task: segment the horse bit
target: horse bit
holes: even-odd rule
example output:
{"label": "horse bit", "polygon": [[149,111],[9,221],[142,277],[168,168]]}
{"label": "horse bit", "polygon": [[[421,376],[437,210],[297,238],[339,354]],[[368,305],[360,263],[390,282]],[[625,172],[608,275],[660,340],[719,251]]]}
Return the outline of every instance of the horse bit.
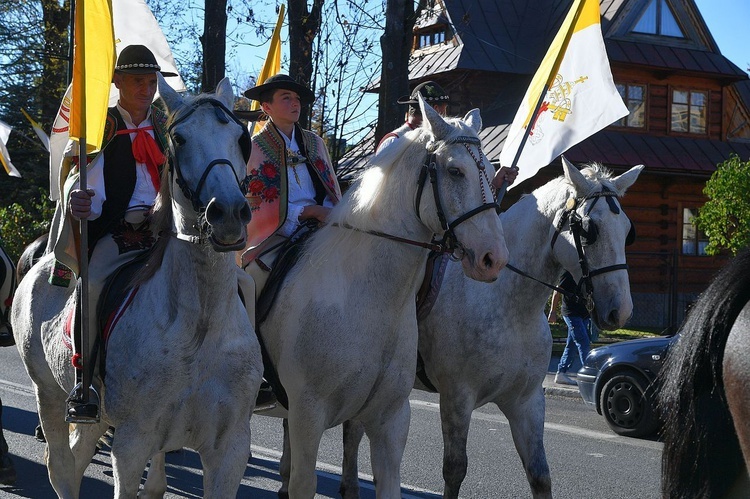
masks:
{"label": "horse bit", "polygon": [[[584,298],[587,311],[592,312],[595,307],[593,296],[593,288],[592,277],[618,270],[626,270],[630,267],[625,263],[610,265],[591,271],[583,248],[592,244],[597,240],[598,230],[593,221],[588,218],[586,220],[577,212],[577,208],[588,200],[594,200],[585,212],[586,218],[600,198],[605,199],[612,213],[617,214],[621,211],[615,200],[619,195],[603,185],[602,191],[579,198],[570,198],[555,227],[555,232],[550,243],[550,249],[554,248],[555,243],[566,221],[568,222],[574,241],[582,274],[582,276],[575,294],[539,280],[509,264],[505,266],[511,271],[540,283],[568,297]],[[625,246],[631,245],[635,238],[635,229],[631,221],[630,229],[626,237]]]}
{"label": "horse bit", "polygon": [[[430,243],[422,242],[396,236],[383,232],[371,230],[361,230],[347,224],[332,224],[334,225],[403,243],[425,248],[437,253],[448,254],[453,261],[460,261],[467,254],[464,246],[458,239],[454,230],[457,226],[485,210],[494,209],[499,213],[500,208],[496,201],[488,202],[483,178],[492,191],[491,183],[484,164],[480,138],[465,136],[460,136],[452,139],[430,142],[427,147],[429,153],[421,168],[419,176],[415,202],[415,208],[418,219],[423,222],[420,216],[420,205],[422,196],[427,179],[429,177],[436,205],[438,218],[444,231],[443,237],[437,241],[434,236]],[[436,153],[439,143],[446,145],[455,144],[462,144],[474,161],[480,173],[480,184],[482,192],[483,204],[465,213],[448,224],[440,198],[438,187]],[[476,146],[479,151],[479,158],[471,151],[470,145]]]}

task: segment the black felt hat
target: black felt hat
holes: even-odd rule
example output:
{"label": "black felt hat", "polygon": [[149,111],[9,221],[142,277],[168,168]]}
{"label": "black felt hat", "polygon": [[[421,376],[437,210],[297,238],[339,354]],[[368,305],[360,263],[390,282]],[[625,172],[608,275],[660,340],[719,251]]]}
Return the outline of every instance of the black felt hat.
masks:
{"label": "black felt hat", "polygon": [[421,94],[424,100],[431,105],[443,103],[448,103],[450,99],[448,95],[443,88],[433,81],[428,81],[420,84],[415,87],[410,95],[401,97],[397,101],[398,104],[411,104],[418,105],[418,100],[417,95]]}
{"label": "black felt hat", "polygon": [[263,84],[256,86],[245,91],[244,94],[247,98],[260,101],[261,95],[265,92],[270,90],[283,89],[293,91],[299,95],[300,101],[303,106],[311,104],[315,99],[314,93],[308,88],[302,85],[286,74],[277,74],[266,79]]}
{"label": "black felt hat", "polygon": [[177,76],[177,73],[167,72],[162,72],[152,52],[145,45],[130,45],[123,48],[117,59],[115,70],[116,73],[134,74],[147,74],[159,72],[165,77],[173,76]]}

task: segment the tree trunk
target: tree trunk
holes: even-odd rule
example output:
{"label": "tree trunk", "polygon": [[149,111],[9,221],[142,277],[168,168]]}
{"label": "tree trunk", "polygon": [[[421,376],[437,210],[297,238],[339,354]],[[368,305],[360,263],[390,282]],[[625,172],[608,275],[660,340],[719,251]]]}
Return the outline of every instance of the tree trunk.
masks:
{"label": "tree trunk", "polygon": [[397,104],[397,100],[400,96],[409,94],[409,74],[408,63],[412,45],[413,35],[413,29],[417,14],[421,11],[423,0],[419,0],[419,6],[415,13],[415,5],[414,0],[387,0],[385,31],[381,38],[382,65],[379,100],[378,119],[375,144],[386,134],[402,124],[405,110],[402,105]]}
{"label": "tree trunk", "polygon": [[200,39],[203,50],[203,69],[201,81],[201,92],[212,92],[225,75],[226,36],[227,20],[227,0],[205,0],[204,32]]}
{"label": "tree trunk", "polygon": [[37,97],[38,108],[41,112],[41,125],[48,129],[55,117],[68,82],[69,66],[69,48],[70,0],[65,0],[61,5],[59,0],[42,0],[42,12],[44,45],[44,54],[42,60],[41,84],[38,86]]}
{"label": "tree trunk", "polygon": [[[321,12],[324,0],[313,0],[312,8],[308,11],[306,0],[290,0],[288,4],[289,37],[290,53],[290,76],[300,84],[311,87],[313,71],[313,43],[320,30],[321,20]],[[308,128],[310,123],[311,105],[300,117],[299,123],[302,128]]]}

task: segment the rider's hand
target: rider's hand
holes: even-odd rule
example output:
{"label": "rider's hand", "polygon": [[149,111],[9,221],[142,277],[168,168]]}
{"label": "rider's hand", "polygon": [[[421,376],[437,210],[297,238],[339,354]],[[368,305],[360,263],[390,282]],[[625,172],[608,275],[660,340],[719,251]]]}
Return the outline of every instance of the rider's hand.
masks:
{"label": "rider's hand", "polygon": [[309,219],[315,219],[321,222],[325,222],[327,217],[331,210],[331,208],[326,207],[322,206],[315,204],[317,205],[306,205],[299,216],[300,222]]}
{"label": "rider's hand", "polygon": [[518,175],[518,168],[501,167],[496,173],[492,181],[492,185],[495,189],[499,189],[504,181],[509,185],[512,185]]}
{"label": "rider's hand", "polygon": [[90,189],[86,191],[80,189],[76,189],[70,192],[69,206],[71,215],[77,220],[90,218],[91,212],[91,198],[95,195],[94,191]]}

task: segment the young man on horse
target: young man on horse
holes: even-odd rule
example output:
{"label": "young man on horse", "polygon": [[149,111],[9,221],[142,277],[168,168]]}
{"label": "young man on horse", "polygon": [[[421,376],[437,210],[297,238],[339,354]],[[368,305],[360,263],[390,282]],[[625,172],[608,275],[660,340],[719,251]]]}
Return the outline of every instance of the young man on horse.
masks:
{"label": "young man on horse", "polygon": [[[152,103],[158,86],[156,74],[161,69],[151,51],[143,45],[131,45],[124,48],[117,59],[113,80],[120,93],[117,105],[108,109],[103,142],[100,152],[88,161],[89,183],[84,190],[78,184],[77,166],[72,169],[63,190],[67,195],[58,210],[62,209],[62,222],[55,236],[54,250],[58,264],[50,280],[52,284],[67,286],[73,273],[78,273],[77,246],[78,220],[89,219],[89,303],[88,334],[90,351],[81,352],[80,332],[76,331],[74,365],[84,356],[84,367],[96,377],[96,339],[99,332],[97,313],[98,300],[108,276],[121,265],[149,249],[156,240],[150,228],[150,213],[160,186],[160,174],[166,162],[166,115]],[[95,422],[100,418],[97,400],[87,400],[86,388],[79,382],[68,398],[68,420],[72,422]],[[70,161],[76,147],[71,143],[65,158]],[[76,371],[80,382],[81,368]],[[176,76],[172,73],[161,73],[165,76]]]}
{"label": "young man on horse", "polygon": [[[410,95],[399,98],[396,103],[408,105],[405,123],[398,128],[384,135],[376,148],[376,153],[382,150],[389,144],[393,143],[404,134],[421,126],[423,118],[419,106],[418,95],[422,96],[423,100],[444,117],[447,115],[450,99],[448,93],[434,81],[427,81],[417,85]],[[504,181],[509,185],[513,184],[519,170],[507,167],[502,167],[496,172],[491,185],[498,190]]]}
{"label": "young man on horse", "polygon": [[255,282],[255,298],[260,295],[273,265],[277,250],[285,241],[296,236],[304,223],[324,222],[330,210],[341,199],[341,191],[324,142],[316,133],[303,129],[297,124],[303,107],[312,104],[315,96],[310,89],[296,82],[288,75],[278,74],[268,78],[265,82],[246,91],[245,96],[261,103],[262,110],[269,118],[262,130],[252,137],[252,151],[247,165],[248,197],[252,210],[252,219],[248,226],[248,246],[241,256],[241,265]]}

